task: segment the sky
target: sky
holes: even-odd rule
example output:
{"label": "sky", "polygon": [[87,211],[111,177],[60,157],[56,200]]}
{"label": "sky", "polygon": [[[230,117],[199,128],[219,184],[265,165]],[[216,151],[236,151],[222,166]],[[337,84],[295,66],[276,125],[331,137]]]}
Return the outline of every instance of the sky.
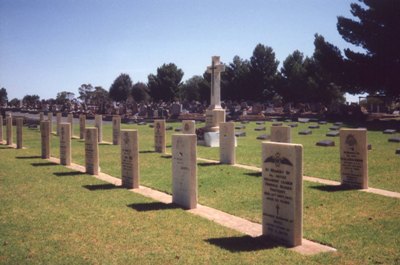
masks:
{"label": "sky", "polygon": [[314,49],[314,36],[316,32],[341,49],[354,47],[344,41],[336,30],[337,16],[351,17],[350,4],[356,0],[200,0],[0,0],[0,86],[7,89],[9,100],[31,94],[39,95],[41,99],[55,98],[58,92],[65,91],[73,92],[78,97],[78,89],[81,85],[90,83],[94,86],[101,86],[107,90],[120,73],[129,74],[133,82],[147,82],[147,76],[152,73],[156,74],[157,68],[166,63],[175,63],[184,73],[183,81],[195,75],[202,75],[211,61],[211,56],[218,55],[223,63],[230,63],[235,55],[249,60],[256,45],[260,43],[271,47],[274,51],[277,59],[281,62],[295,50],[299,50],[306,56],[312,56]]}

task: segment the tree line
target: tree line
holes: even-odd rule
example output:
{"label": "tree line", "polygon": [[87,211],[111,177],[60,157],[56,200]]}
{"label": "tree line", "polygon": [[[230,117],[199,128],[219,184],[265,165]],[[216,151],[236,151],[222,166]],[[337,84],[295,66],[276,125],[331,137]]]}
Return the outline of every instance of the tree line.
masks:
{"label": "tree line", "polygon": [[[398,0],[359,0],[360,3],[352,3],[350,7],[354,19],[338,16],[337,27],[339,33],[345,41],[362,48],[364,52],[357,52],[346,48],[343,53],[334,45],[326,41],[322,35],[315,34],[314,45],[314,52],[309,58],[296,49],[282,63],[282,67],[278,69],[279,63],[272,48],[262,44],[257,44],[250,58],[244,59],[238,56],[234,56],[231,62],[226,64],[226,70],[221,75],[221,99],[226,100],[239,100],[268,101],[277,100],[288,103],[312,103],[316,102],[326,104],[344,101],[344,94],[347,92],[351,94],[364,93],[387,96],[393,100],[400,100],[400,5]],[[172,62],[158,67],[155,74],[149,74],[147,83],[133,83],[131,77],[127,74],[120,74],[114,81],[108,91],[98,86],[94,87],[90,84],[82,84],[79,90],[79,99],[84,102],[94,104],[110,99],[117,102],[123,102],[127,100],[141,101],[156,100],[170,101],[179,100],[185,100],[208,101],[210,96],[210,74],[205,72],[201,75],[196,75],[182,82],[184,72]],[[56,102],[65,100],[71,96],[71,92],[64,91],[57,94]],[[23,99],[30,102],[35,99],[35,95],[28,95]],[[0,100],[4,101],[4,91],[0,90]]]}

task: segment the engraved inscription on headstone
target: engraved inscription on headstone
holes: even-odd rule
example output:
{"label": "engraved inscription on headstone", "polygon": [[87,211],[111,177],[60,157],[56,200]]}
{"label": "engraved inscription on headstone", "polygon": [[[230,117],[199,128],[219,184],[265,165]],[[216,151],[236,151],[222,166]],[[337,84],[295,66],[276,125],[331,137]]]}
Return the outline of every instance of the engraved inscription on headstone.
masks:
{"label": "engraved inscription on headstone", "polygon": [[41,121],[40,123],[41,141],[41,157],[42,159],[46,159],[50,158],[50,131],[49,127],[50,125],[50,121]]}
{"label": "engraved inscription on headstone", "polygon": [[139,172],[139,159],[138,136],[138,130],[121,130],[121,164],[122,186],[131,189],[139,188],[139,181],[140,177]]}
{"label": "engraved inscription on headstone", "polygon": [[86,121],[86,115],[84,114],[80,114],[79,118],[80,132],[80,139],[84,139],[85,135]]}
{"label": "engraved inscription on headstone", "polygon": [[22,149],[23,145],[22,143],[23,139],[23,134],[22,130],[23,126],[23,118],[19,117],[17,118],[16,119],[16,125],[17,143],[16,145],[17,149]]}
{"label": "engraved inscription on headstone", "polygon": [[165,124],[165,120],[154,120],[154,138],[155,152],[164,153],[166,152],[166,135]]}
{"label": "engraved inscription on headstone", "polygon": [[98,175],[99,173],[99,164],[98,143],[98,137],[97,128],[93,127],[87,127],[85,130],[85,161],[86,173],[94,175]]}
{"label": "engraved inscription on headstone", "polygon": [[6,117],[6,144],[8,145],[12,145],[13,143],[13,135],[12,122],[13,124],[12,120],[12,117]]}
{"label": "engraved inscription on headstone", "polygon": [[271,129],[271,133],[270,140],[274,142],[289,143],[291,143],[291,127],[287,126],[272,126]]}
{"label": "engraved inscription on headstone", "polygon": [[263,179],[262,190],[263,216],[262,221],[263,235],[290,246],[297,246],[302,244],[302,209],[303,205],[302,192],[302,175],[303,177],[302,165],[303,145],[271,142],[264,142],[262,145],[262,175]]}
{"label": "engraved inscription on headstone", "polygon": [[98,137],[98,143],[102,143],[103,136],[102,131],[102,115],[95,115],[95,127],[99,130],[97,131]]}
{"label": "engraved inscription on headstone", "polygon": [[113,129],[113,145],[119,145],[120,143],[120,133],[121,117],[118,115],[114,115],[112,119]]}
{"label": "engraved inscription on headstone", "polygon": [[340,150],[341,172],[341,181],[342,185],[350,186],[355,188],[368,189],[368,164],[367,133],[367,129],[340,129]]}
{"label": "engraved inscription on headstone", "polygon": [[219,136],[220,140],[220,162],[223,164],[235,164],[235,126],[234,122],[227,122],[223,123],[220,123],[219,128],[220,126],[220,132]]}
{"label": "engraved inscription on headstone", "polygon": [[196,133],[195,122],[194,120],[183,120],[182,123],[182,133],[185,134],[194,134]]}
{"label": "engraved inscription on headstone", "polygon": [[60,149],[59,147],[60,155],[60,164],[63,165],[70,165],[71,163],[71,127],[70,123],[60,123]]}
{"label": "engraved inscription on headstone", "polygon": [[173,183],[172,192],[173,202],[187,209],[192,209],[197,207],[197,174],[196,153],[197,137],[193,134],[176,134],[172,136],[172,167]]}

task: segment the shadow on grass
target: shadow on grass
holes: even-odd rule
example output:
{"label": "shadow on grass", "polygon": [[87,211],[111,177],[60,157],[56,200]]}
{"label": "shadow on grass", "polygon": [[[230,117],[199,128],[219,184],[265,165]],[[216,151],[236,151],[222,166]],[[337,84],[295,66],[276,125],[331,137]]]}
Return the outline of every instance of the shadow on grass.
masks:
{"label": "shadow on grass", "polygon": [[167,159],[171,159],[172,157],[172,155],[162,155],[161,158]]}
{"label": "shadow on grass", "polygon": [[316,189],[321,191],[330,192],[347,191],[353,190],[357,190],[359,189],[350,186],[342,185],[321,185],[317,186],[311,186],[312,189]]}
{"label": "shadow on grass", "polygon": [[17,156],[14,158],[19,159],[34,159],[41,158],[41,156]]}
{"label": "shadow on grass", "polygon": [[59,164],[52,162],[39,162],[37,163],[31,163],[31,165],[35,167],[46,166],[54,166],[59,165]]}
{"label": "shadow on grass", "polygon": [[142,154],[149,153],[155,153],[155,151],[149,150],[142,150],[144,151],[140,151],[138,152]]}
{"label": "shadow on grass", "polygon": [[279,247],[284,245],[280,244],[263,236],[256,237],[246,236],[237,236],[239,237],[217,238],[213,238],[205,240],[207,243],[214,245],[231,252],[247,252],[261,250],[271,249]]}
{"label": "shadow on grass", "polygon": [[217,166],[224,165],[218,162],[201,162],[196,165],[203,167],[212,166]]}
{"label": "shadow on grass", "polygon": [[166,145],[166,148],[172,148],[172,145]]}
{"label": "shadow on grass", "polygon": [[82,186],[82,187],[87,189],[91,191],[104,190],[120,189],[124,189],[124,187],[120,186],[116,186],[112,184],[97,184],[95,185],[86,185]]}
{"label": "shadow on grass", "polygon": [[55,175],[59,177],[68,176],[75,176],[82,175],[86,174],[86,173],[79,171],[71,171],[69,172],[58,172],[52,173]]}
{"label": "shadow on grass", "polygon": [[166,204],[167,203],[157,202],[153,202],[149,203],[136,203],[128,205],[126,206],[140,212],[145,211],[154,211],[161,210],[176,209],[181,208],[180,206],[172,203]]}
{"label": "shadow on grass", "polygon": [[3,145],[2,146],[1,144],[0,149],[15,149],[13,146]]}
{"label": "shadow on grass", "polygon": [[262,172],[247,172],[243,174],[249,176],[254,177],[261,177],[262,176]]}

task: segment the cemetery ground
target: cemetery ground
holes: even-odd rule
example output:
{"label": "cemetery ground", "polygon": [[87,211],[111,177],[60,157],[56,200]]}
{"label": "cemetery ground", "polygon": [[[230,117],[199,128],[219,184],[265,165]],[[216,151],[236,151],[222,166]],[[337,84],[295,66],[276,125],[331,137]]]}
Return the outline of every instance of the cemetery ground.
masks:
{"label": "cemetery ground", "polygon": [[[312,256],[304,256],[279,245],[267,243],[259,238],[253,238],[194,215],[174,205],[160,203],[96,179],[92,176],[75,171],[40,158],[40,131],[23,128],[25,150],[16,150],[0,144],[0,264],[119,264],[124,263],[147,264],[263,264],[400,264],[400,199],[352,190],[344,190],[304,180],[304,193],[303,234],[304,238],[336,248],[338,252],[324,253]],[[261,224],[261,172],[206,161],[198,160],[199,203]],[[299,124],[297,128],[292,128],[292,142],[304,145],[304,175],[340,181],[339,137],[325,137],[332,124],[321,125],[310,135],[298,135],[298,131],[306,129],[311,123]],[[140,184],[171,194],[171,135],[174,131],[167,131],[167,154],[154,153],[153,129],[147,126],[121,124],[122,129],[139,129],[139,144]],[[368,154],[370,187],[400,192],[400,156],[394,154],[400,143],[388,143],[390,135],[382,134],[383,129],[368,131],[368,142],[372,147]],[[259,134],[268,133],[272,122],[266,122],[266,132],[254,131],[255,121],[245,125],[246,137],[239,137],[236,152],[236,163],[260,167],[261,161],[261,141],[255,139]],[[120,146],[99,144],[101,171],[115,177],[120,177]],[[75,138],[72,142],[72,162],[84,166],[84,142]],[[197,146],[197,158],[219,159],[218,148],[209,148]],[[59,157],[59,138],[52,135],[51,152],[52,157]],[[103,140],[112,143],[111,125],[104,124]],[[335,141],[335,147],[319,147],[314,143],[326,139]],[[79,126],[75,123],[73,135],[79,136]],[[174,128],[180,127],[181,123],[171,123]]]}

